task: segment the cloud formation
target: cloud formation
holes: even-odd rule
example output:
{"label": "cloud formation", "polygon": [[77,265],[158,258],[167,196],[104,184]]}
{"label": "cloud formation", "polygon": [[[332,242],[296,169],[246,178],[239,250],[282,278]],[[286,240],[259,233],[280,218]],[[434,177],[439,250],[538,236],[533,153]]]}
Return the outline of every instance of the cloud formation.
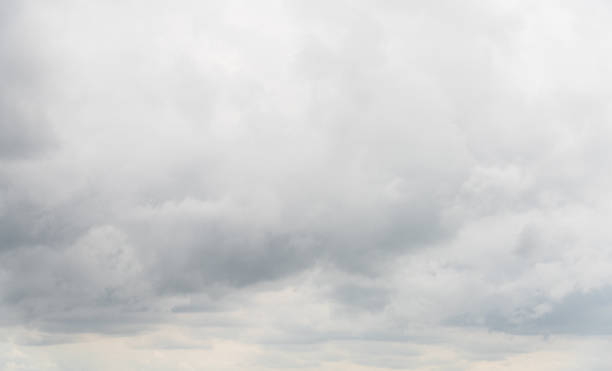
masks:
{"label": "cloud formation", "polygon": [[[306,369],[546,369],[595,369],[612,364],[601,352],[609,336],[612,272],[609,189],[609,80],[610,7],[604,2],[455,2],[291,1],[179,1],[171,7],[164,1],[85,2],[4,1],[0,7],[0,339],[0,367],[10,370],[134,369],[155,370],[180,369],[258,369],[302,367]],[[77,354],[97,347],[117,355],[115,364],[100,353],[85,360]]]}

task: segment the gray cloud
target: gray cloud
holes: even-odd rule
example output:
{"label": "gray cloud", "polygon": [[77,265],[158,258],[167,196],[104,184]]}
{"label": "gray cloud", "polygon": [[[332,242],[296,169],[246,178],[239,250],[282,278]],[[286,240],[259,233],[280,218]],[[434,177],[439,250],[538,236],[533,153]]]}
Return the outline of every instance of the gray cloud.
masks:
{"label": "gray cloud", "polygon": [[2,25],[0,29],[0,73],[2,80],[0,87],[0,157],[3,161],[27,157],[38,154],[50,147],[53,143],[52,132],[48,124],[45,114],[44,64],[40,49],[36,47],[35,36],[22,21],[24,14],[23,5],[14,1],[7,1],[2,4]]}
{"label": "gray cloud", "polygon": [[[495,360],[529,351],[529,345],[488,347],[477,341],[461,347],[456,332],[492,331],[500,336],[609,336],[606,314],[612,268],[607,227],[610,180],[604,159],[609,155],[609,93],[607,4],[587,4],[447,2],[373,2],[267,1],[259,4],[181,1],[171,10],[158,0],[145,4],[135,0],[123,3],[5,2],[0,7],[0,314],[2,327],[40,332],[41,343],[80,342],[87,334],[137,336],[169,326],[210,331],[192,336],[194,347],[209,347],[207,341],[243,342],[250,346],[279,347],[283,344],[317,346],[334,341],[395,342],[420,348],[413,356],[317,353],[322,359],[300,359],[298,367],[323,367],[326,357],[386,368],[426,367],[425,353],[445,346],[468,360]],[[294,365],[286,356],[266,354],[254,364],[283,367]],[[167,348],[191,349],[187,338],[153,340]],[[441,361],[446,369],[468,365]]]}
{"label": "gray cloud", "polygon": [[[481,318],[466,316],[458,316],[449,320],[448,324],[457,326],[486,326],[492,330],[506,332],[514,334],[539,335],[564,334],[581,335],[609,335],[611,331],[608,315],[610,307],[610,301],[609,288],[604,288],[587,293],[575,292],[570,294],[561,301],[550,306],[550,310],[543,314],[537,313],[537,306],[514,307],[512,314],[496,311],[487,313]],[[548,301],[544,298],[540,298],[537,303],[541,305]]]}

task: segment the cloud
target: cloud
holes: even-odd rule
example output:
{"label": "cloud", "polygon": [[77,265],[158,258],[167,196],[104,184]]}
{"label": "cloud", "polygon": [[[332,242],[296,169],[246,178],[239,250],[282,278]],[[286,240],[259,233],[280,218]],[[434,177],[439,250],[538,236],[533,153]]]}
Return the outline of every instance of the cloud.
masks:
{"label": "cloud", "polygon": [[[288,367],[343,369],[412,368],[476,369],[507,360],[515,367],[537,364],[572,347],[610,335],[606,316],[612,271],[608,232],[610,183],[605,161],[609,154],[609,103],[608,6],[601,1],[587,4],[507,2],[385,2],[264,1],[256,6],[245,1],[213,2],[179,1],[171,10],[161,1],[86,4],[71,0],[60,3],[9,1],[0,6],[0,214],[0,325],[29,332],[22,344],[44,343],[53,348],[59,369],[87,368],[88,361],[69,357],[58,349],[85,349],[92,337],[130,359],[145,347],[157,348],[160,357],[148,364],[125,363],[141,369],[164,369],[178,352],[210,351],[222,369]],[[245,358],[228,361],[221,349],[238,350]],[[569,362],[586,365],[579,351],[567,356]],[[294,359],[283,352],[292,347],[307,352]],[[201,367],[193,356],[184,369]],[[99,360],[101,370],[113,365]],[[379,343],[396,344],[386,351]]]}
{"label": "cloud", "polygon": [[44,55],[36,45],[36,35],[31,32],[23,21],[25,11],[23,5],[14,1],[7,1],[2,4],[2,21],[0,41],[0,73],[3,77],[0,87],[0,160],[4,161],[18,159],[39,154],[43,151],[49,149],[53,143],[53,135],[45,114],[46,104],[45,100],[46,90]]}

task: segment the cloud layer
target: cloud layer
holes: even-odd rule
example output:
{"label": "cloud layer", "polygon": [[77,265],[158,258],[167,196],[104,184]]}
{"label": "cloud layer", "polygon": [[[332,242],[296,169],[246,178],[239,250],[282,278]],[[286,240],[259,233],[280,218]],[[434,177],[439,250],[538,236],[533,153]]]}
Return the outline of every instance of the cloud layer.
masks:
{"label": "cloud layer", "polygon": [[[0,368],[11,370],[134,369],[153,370],[182,369],[396,369],[451,370],[550,368],[556,370],[607,369],[612,363],[602,352],[611,333],[612,277],[610,178],[608,166],[610,131],[610,7],[604,2],[402,2],[244,1],[156,1],[94,2],[4,1],[0,7],[0,326]],[[73,354],[103,349],[89,360]],[[104,358],[104,351],[117,355],[115,364]]]}

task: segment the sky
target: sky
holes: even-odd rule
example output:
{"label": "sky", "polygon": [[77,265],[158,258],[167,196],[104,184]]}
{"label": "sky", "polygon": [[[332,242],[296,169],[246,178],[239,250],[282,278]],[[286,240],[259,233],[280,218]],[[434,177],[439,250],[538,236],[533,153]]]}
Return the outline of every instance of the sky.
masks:
{"label": "sky", "polygon": [[451,0],[258,0],[134,0],[112,1],[46,0],[1,0],[0,5],[0,370],[13,371],[320,370],[324,371],[607,370],[612,368],[612,183],[612,6],[608,1]]}

